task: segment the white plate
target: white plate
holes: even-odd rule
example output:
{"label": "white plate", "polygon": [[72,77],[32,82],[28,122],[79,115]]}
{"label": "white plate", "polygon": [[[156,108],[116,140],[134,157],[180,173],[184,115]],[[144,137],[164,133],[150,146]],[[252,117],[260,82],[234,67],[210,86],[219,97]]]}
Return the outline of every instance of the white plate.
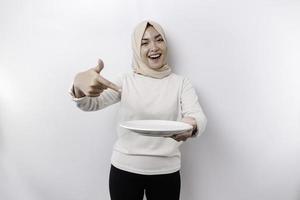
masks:
{"label": "white plate", "polygon": [[161,120],[131,120],[133,121],[128,121],[120,123],[120,126],[124,128],[143,135],[152,136],[169,136],[185,132],[192,129],[192,126],[186,123],[177,121]]}

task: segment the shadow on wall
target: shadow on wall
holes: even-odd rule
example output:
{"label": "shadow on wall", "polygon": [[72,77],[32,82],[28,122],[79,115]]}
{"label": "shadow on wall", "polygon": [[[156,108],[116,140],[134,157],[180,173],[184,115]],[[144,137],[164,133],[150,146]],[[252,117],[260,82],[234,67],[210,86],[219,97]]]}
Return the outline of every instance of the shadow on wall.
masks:
{"label": "shadow on wall", "polygon": [[0,98],[0,163],[2,163],[4,156],[5,150],[5,137],[4,133],[5,129],[4,127],[5,123],[4,124],[5,118],[5,113],[7,113],[7,109],[5,109],[3,99]]}
{"label": "shadow on wall", "polygon": [[4,134],[3,131],[4,131],[3,128],[3,116],[2,116],[3,114],[1,114],[2,112],[3,113],[3,106],[2,106],[3,104],[0,100],[0,110],[1,111],[0,113],[0,158],[2,157],[1,154],[2,156],[3,146],[3,137],[4,139],[3,134]]}

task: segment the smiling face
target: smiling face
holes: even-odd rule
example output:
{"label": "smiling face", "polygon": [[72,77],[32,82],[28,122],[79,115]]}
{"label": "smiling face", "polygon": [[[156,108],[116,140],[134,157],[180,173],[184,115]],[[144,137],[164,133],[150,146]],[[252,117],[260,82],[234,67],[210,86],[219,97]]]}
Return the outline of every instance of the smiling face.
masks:
{"label": "smiling face", "polygon": [[140,52],[142,60],[147,66],[155,70],[159,69],[160,68],[166,64],[167,51],[166,44],[161,35],[153,26],[149,25],[146,29],[142,38]]}

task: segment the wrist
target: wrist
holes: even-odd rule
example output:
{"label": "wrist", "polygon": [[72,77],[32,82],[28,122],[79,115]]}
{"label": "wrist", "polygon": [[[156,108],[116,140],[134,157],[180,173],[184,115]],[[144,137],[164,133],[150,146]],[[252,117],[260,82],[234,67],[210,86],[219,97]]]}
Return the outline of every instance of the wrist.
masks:
{"label": "wrist", "polygon": [[198,131],[197,125],[193,130],[191,136],[191,137],[195,137]]}

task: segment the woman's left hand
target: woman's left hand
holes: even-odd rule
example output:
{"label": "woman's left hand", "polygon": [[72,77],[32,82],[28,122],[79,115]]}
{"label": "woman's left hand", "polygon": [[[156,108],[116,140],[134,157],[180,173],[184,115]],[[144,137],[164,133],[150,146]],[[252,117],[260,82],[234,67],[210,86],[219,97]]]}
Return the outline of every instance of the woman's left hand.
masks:
{"label": "woman's left hand", "polygon": [[171,136],[171,138],[173,138],[175,140],[179,142],[180,141],[186,141],[190,136],[191,138],[193,130],[197,127],[197,124],[195,118],[191,117],[184,117],[181,121],[189,124],[193,126],[193,129],[176,135]]}

